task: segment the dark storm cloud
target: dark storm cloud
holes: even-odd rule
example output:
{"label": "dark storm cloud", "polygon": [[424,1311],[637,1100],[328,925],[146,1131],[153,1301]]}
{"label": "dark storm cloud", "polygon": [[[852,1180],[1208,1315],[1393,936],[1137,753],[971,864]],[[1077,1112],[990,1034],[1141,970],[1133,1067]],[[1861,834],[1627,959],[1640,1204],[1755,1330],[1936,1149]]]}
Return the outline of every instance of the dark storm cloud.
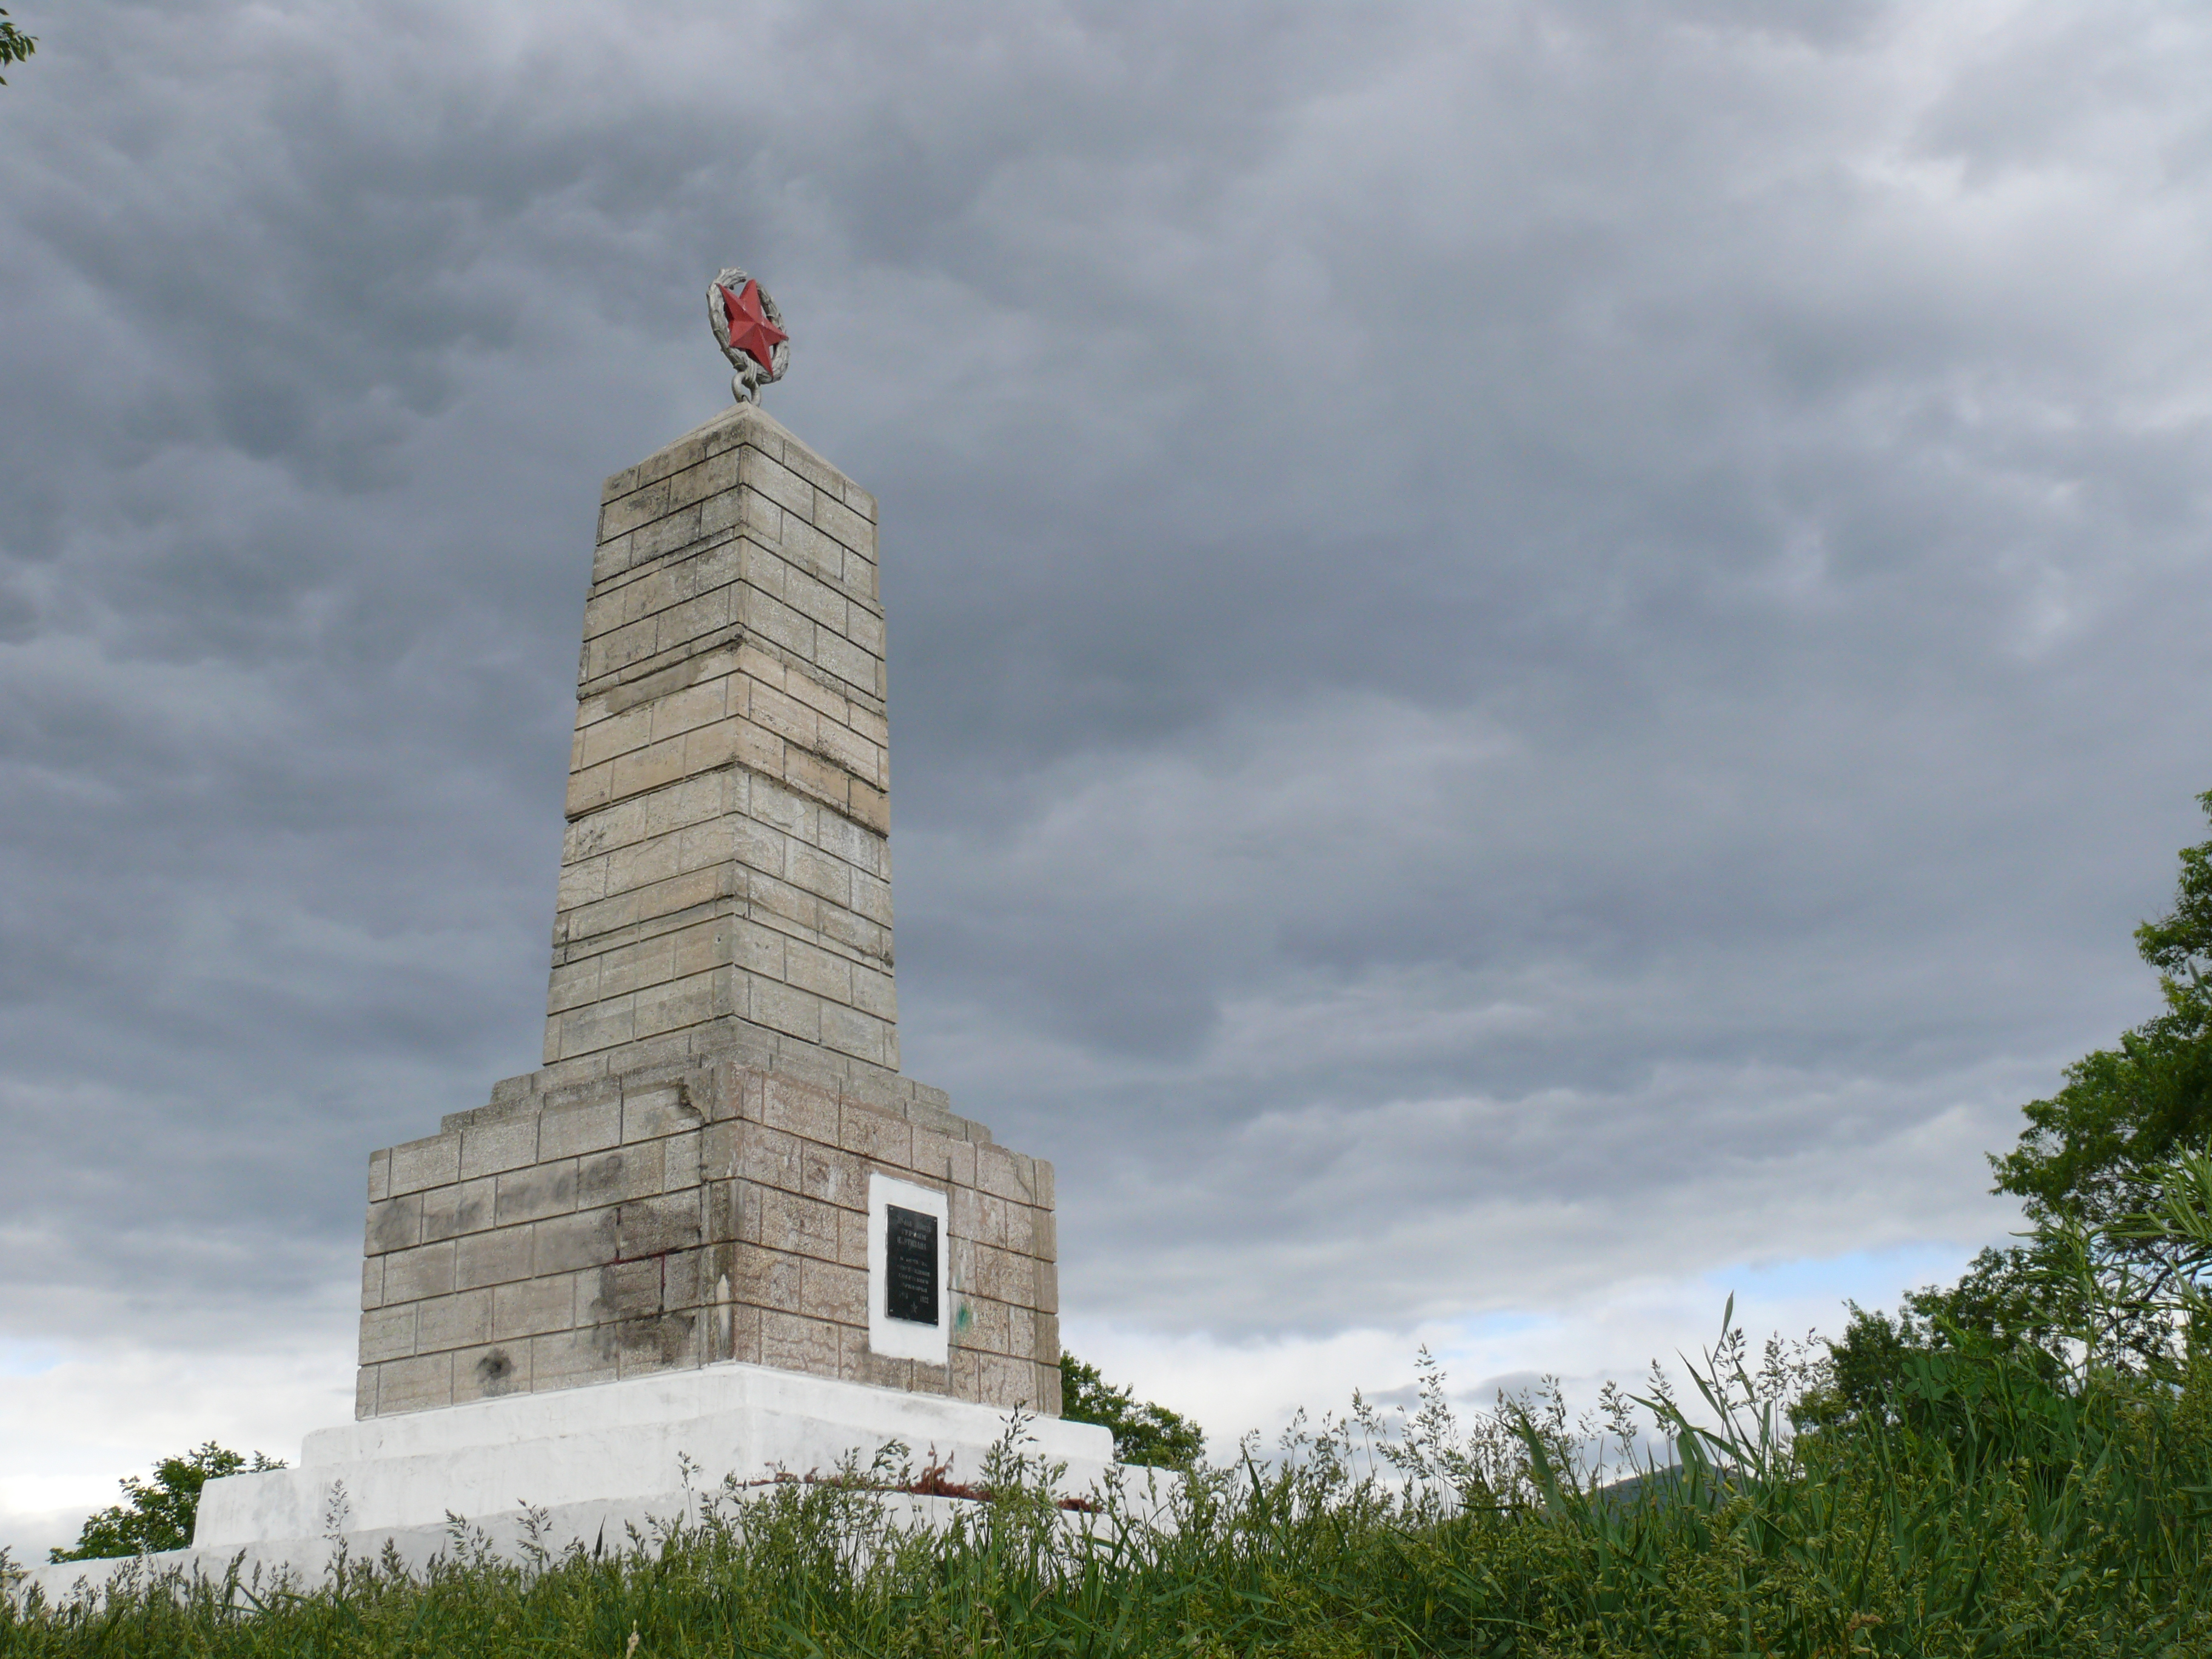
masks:
{"label": "dark storm cloud", "polygon": [[10,1326],[192,1341],[343,1297],[366,1149],[422,1132],[534,1060],[577,622],[597,481],[711,412],[720,395],[697,291],[732,257],[769,278],[799,338],[775,411],[881,495],[891,623],[903,1029],[909,1066],[1063,1170],[1071,1298],[1127,1319],[1234,1332],[1422,1316],[1571,1294],[1612,1274],[1988,1233],[1977,1154],[2065,1058],[2146,1010],[2125,930],[2157,904],[2208,772],[2205,32],[2154,9],[1998,15],[1707,4],[1667,7],[72,7],[0,104],[15,166],[0,191],[7,398],[0,410],[0,1090]]}

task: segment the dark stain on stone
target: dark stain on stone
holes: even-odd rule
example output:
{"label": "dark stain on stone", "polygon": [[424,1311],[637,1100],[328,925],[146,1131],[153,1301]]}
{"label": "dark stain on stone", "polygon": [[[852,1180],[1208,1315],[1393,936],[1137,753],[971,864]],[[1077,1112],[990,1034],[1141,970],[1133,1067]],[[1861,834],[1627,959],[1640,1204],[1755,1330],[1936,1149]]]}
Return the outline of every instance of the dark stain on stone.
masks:
{"label": "dark stain on stone", "polygon": [[635,1359],[651,1359],[663,1364],[674,1364],[689,1357],[696,1316],[687,1313],[624,1320],[617,1328],[616,1344],[622,1355]]}
{"label": "dark stain on stone", "polygon": [[514,1363],[504,1349],[496,1349],[480,1358],[476,1364],[476,1371],[483,1393],[489,1396],[496,1396],[510,1391],[514,1386]]}

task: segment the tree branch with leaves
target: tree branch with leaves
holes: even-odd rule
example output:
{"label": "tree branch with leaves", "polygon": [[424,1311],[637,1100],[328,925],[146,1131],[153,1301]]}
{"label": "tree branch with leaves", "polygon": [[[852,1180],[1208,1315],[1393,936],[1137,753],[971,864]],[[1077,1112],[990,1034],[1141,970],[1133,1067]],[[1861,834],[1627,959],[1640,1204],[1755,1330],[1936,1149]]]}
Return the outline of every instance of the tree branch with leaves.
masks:
{"label": "tree branch with leaves", "polygon": [[[9,20],[5,7],[0,7],[0,66],[22,62],[33,55],[36,49],[36,38],[22,33],[17,25]],[[0,76],[0,85],[6,85],[5,76]]]}

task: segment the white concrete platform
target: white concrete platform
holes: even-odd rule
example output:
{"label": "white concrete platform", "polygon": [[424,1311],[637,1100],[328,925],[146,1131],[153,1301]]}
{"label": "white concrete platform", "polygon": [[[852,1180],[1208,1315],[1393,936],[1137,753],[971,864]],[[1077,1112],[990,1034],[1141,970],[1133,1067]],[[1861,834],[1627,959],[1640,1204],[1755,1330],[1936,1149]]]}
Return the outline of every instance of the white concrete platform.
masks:
{"label": "white concrete platform", "polygon": [[[369,1419],[309,1434],[298,1468],[210,1480],[201,1497],[193,1548],[143,1559],[155,1571],[174,1567],[217,1578],[243,1553],[245,1567],[318,1579],[341,1544],[356,1560],[379,1555],[390,1542],[411,1567],[451,1545],[453,1518],[466,1521],[504,1555],[519,1552],[526,1509],[539,1512],[544,1547],[626,1546],[629,1529],[684,1518],[725,1480],[832,1472],[851,1456],[866,1468],[890,1442],[902,1442],[913,1468],[947,1463],[952,1481],[980,1481],[988,1452],[1010,1433],[1010,1415],[969,1402],[732,1362],[614,1382]],[[1112,1463],[1112,1437],[1105,1428],[1054,1419],[1024,1419],[1020,1452],[1066,1468],[1060,1490],[1075,1496],[1102,1488]],[[28,1570],[50,1601],[97,1589],[128,1562],[44,1564]],[[958,1500],[896,1498],[894,1509],[916,1521],[940,1520]]]}

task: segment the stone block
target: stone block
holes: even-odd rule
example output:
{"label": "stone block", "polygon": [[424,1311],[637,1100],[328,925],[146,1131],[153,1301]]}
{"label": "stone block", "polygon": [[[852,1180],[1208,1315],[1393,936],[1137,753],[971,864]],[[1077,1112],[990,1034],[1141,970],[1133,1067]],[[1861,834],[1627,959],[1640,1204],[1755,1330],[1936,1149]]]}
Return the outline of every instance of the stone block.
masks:
{"label": "stone block", "polygon": [[890,883],[856,872],[853,885],[853,908],[855,915],[886,930],[891,926],[892,915]]}
{"label": "stone block", "polygon": [[372,1256],[412,1247],[420,1243],[422,1201],[419,1194],[373,1202],[368,1208],[365,1234],[365,1253]]}
{"label": "stone block", "polygon": [[533,1230],[526,1224],[471,1234],[456,1241],[455,1289],[467,1289],[529,1279],[533,1272]]}
{"label": "stone block", "polygon": [[395,1196],[416,1192],[429,1187],[452,1182],[459,1179],[459,1136],[441,1134],[404,1144],[391,1149],[390,1191]]}
{"label": "stone block", "polygon": [[1040,1362],[1035,1366],[1035,1409],[1042,1415],[1058,1417],[1063,1414],[1064,1404],[1062,1372],[1057,1364]]}
{"label": "stone block", "polygon": [[569,1212],[575,1208],[578,1160],[562,1159],[501,1174],[496,1177],[495,1221],[501,1226],[537,1220]]}
{"label": "stone block", "polygon": [[1031,1261],[992,1244],[977,1242],[971,1246],[972,1285],[975,1292],[994,1300],[1034,1305]]}
{"label": "stone block", "polygon": [[955,1345],[949,1352],[950,1392],[954,1397],[971,1401],[980,1401],[981,1383],[981,1356],[979,1351]]}
{"label": "stone block", "polygon": [[721,1346],[726,1351],[723,1357],[750,1364],[762,1364],[760,1322],[763,1314],[758,1307],[724,1304],[718,1312],[721,1322]]}
{"label": "stone block", "polygon": [[840,814],[848,809],[850,775],[842,768],[805,748],[787,743],[781,776],[787,785]]}
{"label": "stone block", "polygon": [[802,1152],[806,1143],[797,1135],[764,1125],[748,1126],[739,1148],[738,1171],[744,1178],[787,1192],[804,1191]]}
{"label": "stone block", "polygon": [[841,1370],[841,1327],[830,1322],[809,1319],[799,1315],[763,1309],[760,1316],[760,1363],[818,1376],[836,1376]]}
{"label": "stone block", "polygon": [[378,1413],[383,1414],[433,1408],[453,1404],[453,1356],[449,1352],[390,1362],[378,1366]]}
{"label": "stone block", "polygon": [[604,896],[635,891],[669,879],[679,873],[680,838],[676,832],[665,832],[616,849],[605,856]]}
{"label": "stone block", "polygon": [[488,1289],[477,1289],[442,1297],[432,1297],[417,1304],[416,1346],[424,1352],[479,1344],[490,1340],[493,1292]]}
{"label": "stone block", "polygon": [[663,1136],[697,1127],[702,1121],[701,1113],[690,1104],[683,1088],[674,1085],[625,1091],[623,1101],[623,1139],[629,1143]]}
{"label": "stone block", "polygon": [[850,964],[846,959],[795,939],[787,946],[786,960],[788,982],[825,1000],[849,1003],[852,994]]}
{"label": "stone block", "polygon": [[670,1312],[623,1322],[612,1328],[619,1376],[630,1377],[701,1364],[700,1319],[696,1311]]}
{"label": "stone block", "polygon": [[803,1195],[757,1188],[750,1195],[754,1201],[746,1206],[757,1229],[757,1237],[747,1240],[785,1253],[828,1261],[839,1259],[839,1207]]}
{"label": "stone block", "polygon": [[735,1118],[725,1117],[711,1122],[698,1133],[696,1178],[702,1181],[720,1181],[741,1173],[744,1148],[748,1132]]}
{"label": "stone block", "polygon": [[995,1146],[977,1149],[976,1185],[988,1194],[1026,1203],[1034,1200],[1035,1182],[1033,1168],[1029,1158]]}
{"label": "stone block", "polygon": [[714,1298],[715,1249],[703,1249],[672,1251],[661,1258],[662,1304],[665,1309],[678,1310],[696,1307]]}
{"label": "stone block", "polygon": [[866,1208],[866,1168],[862,1159],[840,1150],[808,1142],[801,1146],[799,1190],[808,1197],[850,1210],[859,1211]]}
{"label": "stone block", "polygon": [[811,522],[816,495],[813,485],[763,452],[750,446],[741,453],[739,477],[743,485],[801,519]]}
{"label": "stone block", "polygon": [[385,1361],[412,1356],[415,1352],[416,1310],[415,1304],[364,1311],[359,1325],[359,1363],[365,1367]]}
{"label": "stone block", "polygon": [[878,1387],[912,1390],[917,1364],[912,1360],[890,1358],[872,1352],[868,1344],[865,1329],[844,1326],[841,1329],[840,1376],[844,1379]]}
{"label": "stone block", "polygon": [[496,1285],[491,1291],[491,1340],[497,1341],[509,1341],[570,1328],[576,1323],[575,1293],[577,1277],[572,1273]]}
{"label": "stone block", "polygon": [[828,1320],[865,1328],[868,1322],[867,1277],[865,1270],[847,1267],[832,1261],[808,1260],[802,1262],[800,1272],[800,1312],[811,1318]]}
{"label": "stone block", "polygon": [[580,1208],[590,1209],[658,1195],[664,1191],[665,1159],[658,1146],[651,1144],[615,1148],[577,1160],[577,1204]]}
{"label": "stone block", "polygon": [[617,1146],[621,1139],[622,1109],[618,1097],[593,1101],[577,1101],[547,1108],[539,1119],[540,1156],[546,1160],[563,1159]]}
{"label": "stone block", "polygon": [[1000,1354],[988,1353],[980,1356],[978,1399],[981,1403],[1002,1408],[1034,1407],[1036,1381],[1034,1364]]}
{"label": "stone block", "polygon": [[885,1022],[853,1009],[825,1001],[820,1007],[820,1041],[825,1047],[888,1068],[896,1065]]}
{"label": "stone block", "polygon": [[599,1000],[602,994],[599,958],[595,957],[572,963],[556,962],[549,985],[549,1018],[558,1016],[573,1009],[588,1007]]}
{"label": "stone block", "polygon": [[978,1241],[1002,1249],[1007,1246],[1007,1201],[990,1193],[977,1191],[975,1200],[973,1237]]}
{"label": "stone block", "polygon": [[956,1317],[958,1343],[964,1347],[988,1352],[1006,1352],[1009,1341],[1008,1309],[1004,1304],[984,1296],[970,1296],[961,1300]]}
{"label": "stone block", "polygon": [[839,501],[833,501],[825,495],[817,494],[810,523],[870,562],[875,562],[876,545],[874,524]]}
{"label": "stone block", "polygon": [[865,1268],[868,1259],[868,1215],[860,1210],[842,1210],[839,1215],[839,1236],[837,1260],[843,1266]]}
{"label": "stone block", "polygon": [[370,1154],[368,1182],[368,1196],[372,1204],[390,1197],[390,1170],[391,1154],[387,1149]]}
{"label": "stone block", "polygon": [[383,1258],[380,1255],[366,1255],[363,1263],[362,1282],[362,1307],[364,1311],[383,1306]]}
{"label": "stone block", "polygon": [[732,1249],[730,1294],[734,1300],[757,1307],[794,1313],[799,1311],[802,1258],[762,1246],[740,1243]]}
{"label": "stone block", "polygon": [[496,1182],[492,1177],[484,1176],[453,1185],[429,1189],[422,1194],[422,1242],[428,1243],[482,1231],[491,1224]]}
{"label": "stone block", "polygon": [[695,1130],[667,1136],[659,1143],[662,1149],[662,1191],[673,1192],[697,1187],[703,1176],[703,1131]]}
{"label": "stone block", "polygon": [[815,653],[817,629],[813,622],[764,590],[748,588],[744,608],[744,622],[762,640],[805,661],[811,661]]}
{"label": "stone block", "polygon": [[599,539],[604,541],[627,532],[664,515],[667,509],[669,491],[665,479],[635,489],[604,502],[600,514]]}
{"label": "stone block", "polygon": [[535,1392],[615,1380],[617,1374],[614,1345],[611,1336],[603,1337],[596,1328],[586,1328],[530,1338],[531,1389]]}
{"label": "stone block", "polygon": [[835,1095],[773,1074],[764,1079],[761,1120],[769,1127],[826,1146],[836,1146],[840,1139],[839,1105]]}
{"label": "stone block", "polygon": [[700,538],[703,517],[699,505],[679,507],[629,532],[632,542],[632,557],[634,565],[682,552]]}
{"label": "stone block", "polygon": [[682,1193],[619,1206],[617,1227],[618,1253],[624,1258],[641,1257],[700,1243],[702,1237],[701,1203],[696,1193]]}
{"label": "stone block", "polygon": [[848,1151],[866,1158],[902,1171],[915,1169],[915,1148],[912,1126],[902,1118],[890,1115],[848,1100],[841,1105],[839,1144]]}
{"label": "stone block", "polygon": [[491,1344],[456,1352],[453,1355],[453,1400],[456,1404],[531,1392],[532,1348],[527,1342]]}
{"label": "stone block", "polygon": [[617,1253],[617,1207],[610,1206],[539,1222],[533,1228],[534,1272],[540,1274],[562,1273],[596,1267],[615,1260]]}
{"label": "stone block", "polygon": [[454,1287],[454,1244],[449,1241],[390,1253],[384,1257],[385,1271],[384,1298],[386,1307],[451,1292]]}
{"label": "stone block", "polygon": [[896,1014],[896,997],[891,975],[855,963],[851,969],[853,1007],[872,1017],[887,1029],[895,1021]]}
{"label": "stone block", "polygon": [[606,1325],[626,1320],[654,1316],[662,1311],[660,1262],[656,1259],[612,1262],[580,1282],[578,1317],[580,1324]]}
{"label": "stone block", "polygon": [[750,1012],[756,1023],[805,1042],[821,1042],[823,1001],[814,994],[765,979],[750,981]]}

